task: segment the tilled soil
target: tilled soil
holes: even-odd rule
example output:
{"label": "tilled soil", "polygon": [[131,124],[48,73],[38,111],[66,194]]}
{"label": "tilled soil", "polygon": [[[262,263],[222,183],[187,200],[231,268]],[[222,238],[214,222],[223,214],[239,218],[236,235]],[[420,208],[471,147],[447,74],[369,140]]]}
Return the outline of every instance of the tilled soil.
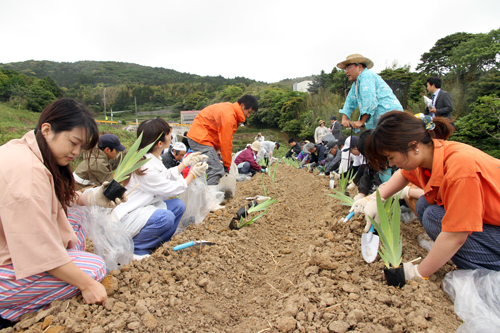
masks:
{"label": "tilled soil", "polygon": [[[104,305],[86,305],[80,296],[69,300],[53,303],[50,308],[37,314],[25,315],[15,329],[33,332],[165,332],[440,332],[454,332],[461,323],[448,296],[442,289],[443,276],[456,267],[450,262],[427,281],[413,281],[399,289],[387,286],[383,278],[383,262],[378,258],[374,263],[366,264],[360,252],[360,242],[364,224],[363,216],[355,217],[348,223],[341,222],[348,212],[348,207],[340,205],[334,198],[324,195],[330,192],[328,178],[280,164],[274,185],[266,174],[265,182],[270,194],[280,200],[270,208],[267,214],[255,223],[238,231],[228,230],[229,222],[239,207],[248,203],[245,197],[263,195],[262,177],[259,173],[249,181],[238,183],[236,196],[227,204],[225,209],[209,214],[201,225],[190,227],[154,253],[150,258],[133,262],[119,271],[112,271],[103,282],[108,291],[109,299]],[[417,219],[410,223],[402,225],[403,247],[403,261],[409,261],[428,253],[418,245],[417,236],[424,231]],[[201,248],[191,248],[174,252],[171,247],[192,240],[209,240],[217,244]]]}

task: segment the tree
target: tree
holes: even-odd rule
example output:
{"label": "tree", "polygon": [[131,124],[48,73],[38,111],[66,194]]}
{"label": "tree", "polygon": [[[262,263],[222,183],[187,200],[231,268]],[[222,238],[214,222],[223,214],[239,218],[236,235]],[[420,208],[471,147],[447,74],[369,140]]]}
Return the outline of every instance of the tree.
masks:
{"label": "tree", "polygon": [[42,112],[44,108],[57,98],[50,91],[46,90],[40,85],[35,85],[31,87],[31,94],[27,98],[27,108],[32,111],[37,112]]}
{"label": "tree", "polygon": [[56,98],[60,98],[63,97],[63,93],[61,89],[53,79],[48,76],[46,76],[39,81],[39,85],[46,90],[51,92]]}
{"label": "tree", "polygon": [[441,76],[450,71],[454,66],[449,62],[453,49],[462,43],[468,40],[474,36],[473,34],[463,32],[459,32],[445,37],[438,40],[434,46],[427,52],[422,55],[420,61],[422,62],[417,66],[416,70],[431,75],[439,74]]}
{"label": "tree", "polygon": [[498,59],[500,59],[500,29],[490,31],[488,34],[477,34],[456,46],[451,52],[451,56],[449,60],[457,72],[461,72],[470,76],[478,72],[482,72],[487,71],[493,68],[500,69],[500,63]]}
{"label": "tree", "polygon": [[243,94],[243,90],[241,87],[235,86],[229,86],[222,91],[219,96],[220,101],[227,102],[231,102],[233,103],[237,101]]}
{"label": "tree", "polygon": [[496,158],[500,158],[500,99],[495,95],[487,95],[479,98],[477,102],[472,105],[472,111],[465,116],[458,119],[455,123],[456,131],[450,139],[469,144],[491,155]]}

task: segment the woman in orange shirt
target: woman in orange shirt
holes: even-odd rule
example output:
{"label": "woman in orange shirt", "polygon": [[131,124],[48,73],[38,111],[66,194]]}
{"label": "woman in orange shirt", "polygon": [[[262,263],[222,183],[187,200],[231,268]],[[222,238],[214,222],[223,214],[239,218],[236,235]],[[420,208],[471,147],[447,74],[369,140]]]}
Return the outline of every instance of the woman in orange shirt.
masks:
{"label": "woman in orange shirt", "polygon": [[[392,111],[381,117],[372,135],[367,141],[365,149],[369,161],[376,169],[388,163],[400,168],[380,190],[381,198],[385,199],[401,190],[410,182],[424,189],[424,195],[417,201],[416,208],[418,217],[428,234],[435,242],[430,252],[419,266],[404,262],[405,277],[407,281],[416,277],[428,278],[451,259],[460,269],[477,269],[482,268],[500,271],[500,160],[466,144],[446,140],[453,134],[454,128],[448,119],[440,117],[431,118],[422,114],[414,115],[406,112]],[[376,200],[370,200],[365,209],[366,219],[377,218]]]}

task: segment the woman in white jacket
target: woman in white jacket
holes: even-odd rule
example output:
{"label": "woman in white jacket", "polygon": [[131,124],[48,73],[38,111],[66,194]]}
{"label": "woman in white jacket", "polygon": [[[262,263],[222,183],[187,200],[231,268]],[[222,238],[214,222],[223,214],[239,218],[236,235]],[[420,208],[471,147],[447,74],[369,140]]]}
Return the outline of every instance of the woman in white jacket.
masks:
{"label": "woman in white jacket", "polygon": [[[135,190],[131,192],[126,203],[117,207],[114,212],[118,217],[122,226],[128,231],[133,238],[134,244],[134,259],[141,259],[147,256],[163,243],[169,241],[174,234],[186,208],[183,202],[179,199],[167,199],[182,194],[194,179],[203,175],[208,167],[207,163],[202,161],[206,156],[199,153],[193,153],[186,157],[178,166],[167,169],[163,164],[160,156],[163,149],[168,148],[171,141],[171,128],[166,121],[160,118],[155,118],[141,122],[138,128],[137,135],[143,135],[139,150],[153,142],[156,142],[144,158],[150,159],[141,169],[133,173],[125,186],[129,192],[137,186]],[[189,175],[184,179],[181,172],[188,166],[192,166]]]}

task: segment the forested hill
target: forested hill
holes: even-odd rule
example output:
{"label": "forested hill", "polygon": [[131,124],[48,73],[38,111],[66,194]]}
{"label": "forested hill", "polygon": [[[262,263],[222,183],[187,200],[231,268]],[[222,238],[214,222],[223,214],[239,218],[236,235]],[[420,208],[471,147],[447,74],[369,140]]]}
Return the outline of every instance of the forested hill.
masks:
{"label": "forested hill", "polygon": [[13,70],[26,75],[35,77],[40,79],[44,77],[48,76],[55,80],[60,87],[72,88],[76,88],[81,85],[86,86],[96,86],[99,84],[109,85],[132,84],[136,84],[148,86],[156,86],[168,83],[201,82],[208,84],[229,85],[234,85],[240,83],[248,85],[257,81],[241,77],[237,77],[233,79],[227,79],[221,76],[203,76],[187,73],[183,73],[170,69],[144,66],[136,64],[110,61],[80,61],[72,63],[68,62],[38,61],[30,60],[29,61],[0,64],[0,69],[6,69]]}

